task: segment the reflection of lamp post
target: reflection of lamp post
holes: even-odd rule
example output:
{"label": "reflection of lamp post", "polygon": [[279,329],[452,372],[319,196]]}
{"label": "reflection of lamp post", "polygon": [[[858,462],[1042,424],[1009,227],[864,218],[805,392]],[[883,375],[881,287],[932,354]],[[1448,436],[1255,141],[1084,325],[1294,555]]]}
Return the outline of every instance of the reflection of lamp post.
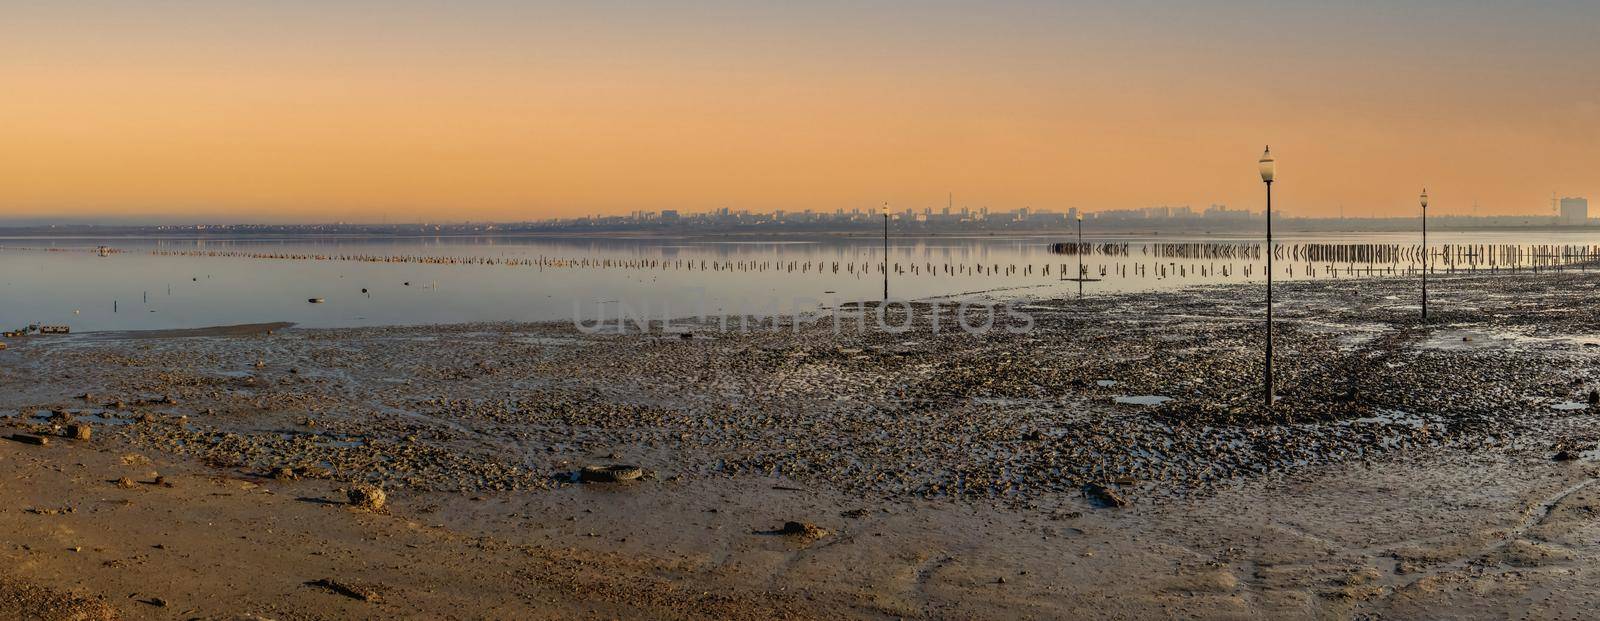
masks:
{"label": "reflection of lamp post", "polygon": [[1422,321],[1427,322],[1427,281],[1428,269],[1431,258],[1428,253],[1426,231],[1426,216],[1429,199],[1425,188],[1420,196],[1420,201],[1422,212],[1422,245],[1423,255],[1421,313]]}
{"label": "reflection of lamp post", "polygon": [[1267,261],[1266,265],[1267,321],[1265,359],[1265,402],[1270,409],[1274,401],[1273,380],[1272,335],[1273,302],[1272,295],[1272,267],[1273,251],[1271,227],[1272,212],[1271,195],[1272,184],[1275,177],[1275,161],[1270,152],[1270,147],[1267,147],[1259,161],[1260,176],[1266,185],[1267,198],[1266,207],[1266,243]]}
{"label": "reflection of lamp post", "polygon": [[1083,292],[1084,272],[1082,258],[1084,250],[1082,239],[1083,218],[1081,213],[1076,215],[1078,239],[1077,241],[1078,271],[1077,275],[1078,285],[1078,295],[1082,298]]}
{"label": "reflection of lamp post", "polygon": [[888,272],[889,268],[889,225],[890,215],[889,206],[886,201],[881,208],[884,225],[883,233],[884,249],[883,277],[884,281],[883,286],[883,298],[886,303],[890,294],[888,292],[889,280]]}

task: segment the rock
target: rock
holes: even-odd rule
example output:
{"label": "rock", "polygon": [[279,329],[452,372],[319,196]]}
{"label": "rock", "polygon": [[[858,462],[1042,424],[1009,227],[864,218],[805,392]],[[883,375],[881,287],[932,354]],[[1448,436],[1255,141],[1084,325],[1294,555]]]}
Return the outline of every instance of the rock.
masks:
{"label": "rock", "polygon": [[90,440],[92,436],[92,426],[86,423],[69,424],[66,428],[66,436],[76,440]]}
{"label": "rock", "polygon": [[305,583],[308,585],[322,588],[353,599],[366,602],[377,602],[380,594],[372,588],[332,578],[325,578]]}
{"label": "rock", "polygon": [[1130,503],[1115,490],[1105,485],[1097,483],[1089,483],[1084,488],[1085,495],[1103,506],[1112,507],[1125,507]]}
{"label": "rock", "polygon": [[354,487],[347,491],[347,496],[351,505],[371,511],[381,511],[387,503],[386,493],[380,487],[362,484]]}
{"label": "rock", "polygon": [[134,480],[128,477],[120,477],[115,482],[116,487],[123,489],[133,489],[136,485]]}
{"label": "rock", "polygon": [[794,537],[807,541],[811,541],[825,537],[831,534],[827,530],[808,522],[792,521],[788,521],[784,525],[778,532],[778,534]]}
{"label": "rock", "polygon": [[1565,450],[1561,450],[1552,457],[1553,461],[1573,461],[1579,459],[1579,455],[1573,451]]}
{"label": "rock", "polygon": [[609,465],[607,466],[586,466],[579,471],[578,476],[580,481],[591,483],[605,483],[631,481],[640,478],[643,474],[643,470],[637,466],[627,465]]}
{"label": "rock", "polygon": [[1600,390],[1595,389],[1591,389],[1587,398],[1587,404],[1594,405],[1600,404]]}
{"label": "rock", "polygon": [[14,433],[9,438],[15,441],[38,446],[43,446],[48,445],[49,441],[48,437],[21,433]]}
{"label": "rock", "polygon": [[284,480],[293,480],[298,478],[298,477],[294,469],[289,467],[277,467],[272,470],[270,476],[275,479]]}

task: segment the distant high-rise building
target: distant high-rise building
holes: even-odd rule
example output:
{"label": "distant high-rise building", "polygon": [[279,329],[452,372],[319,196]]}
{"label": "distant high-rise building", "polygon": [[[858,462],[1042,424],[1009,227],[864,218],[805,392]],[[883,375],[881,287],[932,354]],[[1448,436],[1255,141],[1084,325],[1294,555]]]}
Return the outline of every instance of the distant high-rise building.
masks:
{"label": "distant high-rise building", "polygon": [[1582,197],[1567,197],[1560,199],[1559,212],[1559,222],[1564,225],[1586,225],[1588,220],[1587,209],[1587,199]]}

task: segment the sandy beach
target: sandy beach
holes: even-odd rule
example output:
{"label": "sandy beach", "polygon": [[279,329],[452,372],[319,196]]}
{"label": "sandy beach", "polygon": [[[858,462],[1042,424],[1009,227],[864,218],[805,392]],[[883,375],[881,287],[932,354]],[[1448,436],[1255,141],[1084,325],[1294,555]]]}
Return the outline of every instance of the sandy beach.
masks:
{"label": "sandy beach", "polygon": [[[932,324],[922,304],[910,331],[834,330],[828,321],[743,332],[690,322],[686,333],[589,334],[567,323],[315,329],[276,324],[155,333],[96,333],[9,339],[0,357],[0,460],[0,617],[49,619],[618,618],[844,619],[1093,618],[1582,618],[1595,614],[1600,563],[1596,443],[1600,436],[1600,318],[1592,276],[1571,273],[1442,277],[1430,282],[1430,323],[1420,323],[1409,279],[1322,280],[1278,287],[1277,405],[1263,406],[1261,287],[1229,286],[1026,301],[1031,330],[1012,332],[1005,316],[984,336]],[[352,489],[384,491],[383,506],[352,505]]]}

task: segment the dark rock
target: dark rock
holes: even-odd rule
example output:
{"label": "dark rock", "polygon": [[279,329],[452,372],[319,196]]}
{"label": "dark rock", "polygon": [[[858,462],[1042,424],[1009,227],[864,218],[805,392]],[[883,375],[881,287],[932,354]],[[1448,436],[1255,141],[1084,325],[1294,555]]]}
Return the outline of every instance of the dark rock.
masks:
{"label": "dark rock", "polygon": [[604,483],[629,481],[639,479],[643,474],[643,470],[637,466],[625,465],[610,465],[606,466],[586,466],[577,473],[580,481],[592,483]]}
{"label": "dark rock", "polygon": [[27,444],[42,446],[48,445],[49,441],[48,437],[29,434],[15,433],[10,436],[11,440]]}
{"label": "dark rock", "polygon": [[1130,503],[1115,490],[1108,486],[1097,483],[1089,483],[1084,488],[1085,496],[1102,506],[1107,507],[1125,507]]}
{"label": "dark rock", "polygon": [[371,485],[357,485],[346,492],[350,504],[371,511],[381,511],[386,504],[387,499],[386,494],[381,488]]}
{"label": "dark rock", "polygon": [[372,588],[332,578],[325,578],[305,583],[308,585],[322,588],[341,595],[364,602],[375,602],[379,600],[379,593]]}
{"label": "dark rock", "polygon": [[817,539],[828,536],[830,534],[827,530],[808,522],[792,521],[788,521],[784,525],[778,532],[778,534],[795,537],[808,541]]}

